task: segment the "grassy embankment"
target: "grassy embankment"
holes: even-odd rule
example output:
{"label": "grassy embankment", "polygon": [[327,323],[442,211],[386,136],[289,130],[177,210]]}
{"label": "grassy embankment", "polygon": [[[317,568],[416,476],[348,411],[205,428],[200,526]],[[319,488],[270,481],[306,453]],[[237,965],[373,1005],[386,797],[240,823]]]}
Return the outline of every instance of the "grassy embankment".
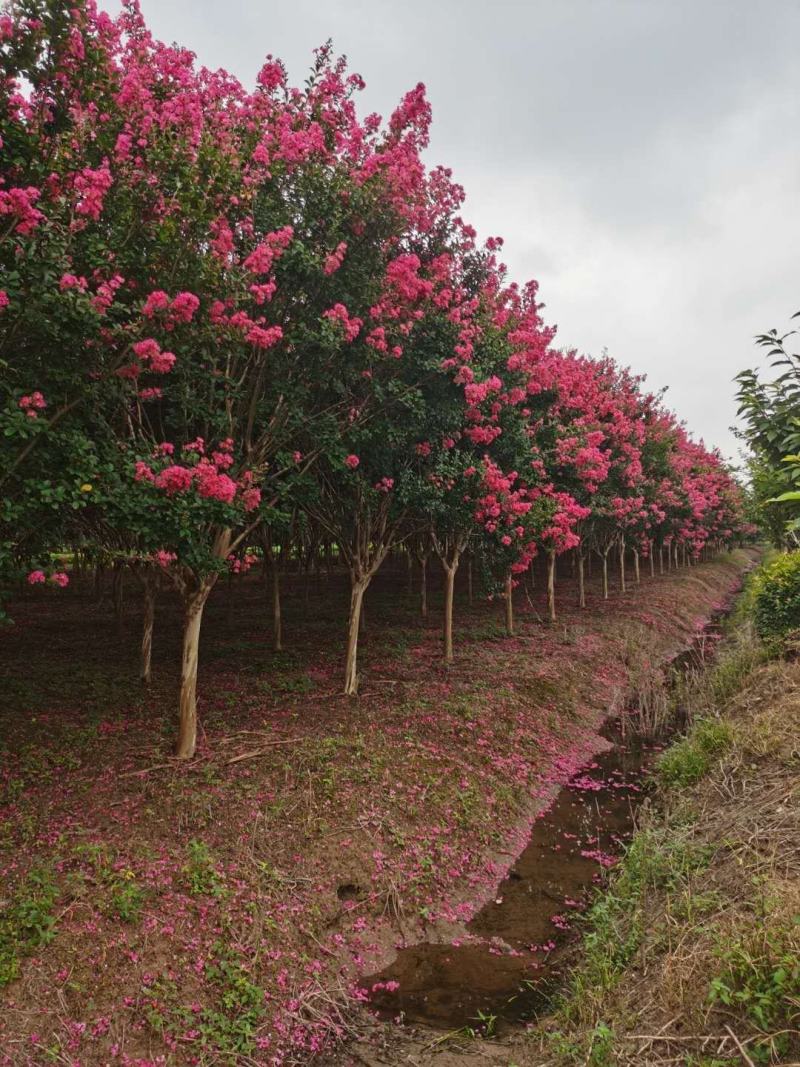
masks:
{"label": "grassy embankment", "polygon": [[656,768],[657,796],[643,811],[639,829],[605,893],[589,912],[580,959],[554,1016],[515,1050],[514,1065],[536,1065],[725,1067],[800,1063],[800,661],[770,657],[752,632],[747,593],[730,622],[714,667],[691,678],[677,695],[695,719],[689,733],[661,756]]}

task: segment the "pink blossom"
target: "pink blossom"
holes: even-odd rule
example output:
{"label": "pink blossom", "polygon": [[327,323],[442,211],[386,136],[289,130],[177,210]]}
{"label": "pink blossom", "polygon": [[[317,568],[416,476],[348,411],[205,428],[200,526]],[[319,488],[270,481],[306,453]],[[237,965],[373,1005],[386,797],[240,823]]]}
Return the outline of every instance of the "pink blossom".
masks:
{"label": "pink blossom", "polygon": [[169,298],[167,293],[162,290],[155,290],[149,294],[142,308],[142,313],[145,317],[150,318],[157,312],[166,310],[169,306]]}
{"label": "pink blossom", "polygon": [[195,468],[197,491],[201,497],[220,501],[226,503],[231,503],[236,495],[237,487],[235,481],[225,474],[221,473],[211,464],[204,460]]}
{"label": "pink blossom", "polygon": [[75,209],[78,214],[86,216],[94,220],[98,220],[102,211],[104,199],[113,182],[107,159],[98,170],[86,167],[76,176],[74,184],[79,196]]}
{"label": "pink blossom", "polygon": [[160,353],[160,347],[158,343],[155,339],[149,338],[135,343],[131,346],[138,359],[147,360]]}
{"label": "pink blossom", "polygon": [[145,481],[152,482],[156,481],[154,473],[149,465],[143,461],[136,461],[135,466],[134,481],[139,482]]}
{"label": "pink blossom", "polygon": [[151,357],[150,368],[154,373],[163,374],[168,373],[174,365],[176,358],[172,352],[162,351],[156,355]]}
{"label": "pink blossom", "polygon": [[27,582],[32,585],[45,583],[46,579],[45,573],[41,570],[32,570],[27,576]]}
{"label": "pink blossom", "polygon": [[257,305],[262,305],[266,302],[270,301],[276,290],[276,282],[272,279],[266,283],[260,284],[255,283],[249,286],[249,291],[253,294],[254,300]]}
{"label": "pink blossom", "polygon": [[179,292],[170,305],[170,314],[173,319],[180,322],[187,323],[191,322],[200,304],[199,298],[195,295],[189,292]]}
{"label": "pink blossom", "polygon": [[351,318],[347,309],[344,304],[338,303],[323,313],[323,318],[340,323],[344,331],[347,342],[352,342],[358,335],[362,327],[363,323],[361,319],[355,317]]}
{"label": "pink blossom", "polygon": [[86,290],[88,284],[85,277],[78,277],[71,273],[64,273],[59,282],[59,288],[62,293],[71,289],[77,289],[82,292]]}
{"label": "pink blossom", "polygon": [[340,242],[334,252],[327,256],[324,264],[323,271],[325,275],[330,275],[336,272],[340,267],[347,249],[347,242]]}
{"label": "pink blossom", "polygon": [[29,235],[44,217],[43,213],[33,206],[41,195],[41,191],[34,187],[30,186],[24,189],[20,187],[13,187],[7,190],[0,189],[0,216],[11,215],[16,217],[15,231],[21,236]]}
{"label": "pink blossom", "polygon": [[155,476],[154,483],[158,489],[163,489],[169,497],[186,490],[191,486],[194,476],[194,470],[178,465],[170,465]]}
{"label": "pink blossom", "polygon": [[36,418],[38,412],[43,410],[48,406],[42,393],[37,390],[31,394],[21,397],[18,403],[20,408],[24,411],[27,416],[31,418]]}
{"label": "pink blossom", "polygon": [[352,470],[355,470],[359,466],[360,460],[358,456],[354,454],[349,454],[344,461],[346,466]]}
{"label": "pink blossom", "polygon": [[281,327],[276,325],[268,328],[264,328],[256,325],[252,325],[246,335],[246,340],[256,347],[265,349],[273,346],[279,342],[283,336],[283,332]]}
{"label": "pink blossom", "polygon": [[242,492],[241,497],[242,504],[246,512],[252,511],[260,504],[261,498],[261,490],[256,487],[251,487]]}

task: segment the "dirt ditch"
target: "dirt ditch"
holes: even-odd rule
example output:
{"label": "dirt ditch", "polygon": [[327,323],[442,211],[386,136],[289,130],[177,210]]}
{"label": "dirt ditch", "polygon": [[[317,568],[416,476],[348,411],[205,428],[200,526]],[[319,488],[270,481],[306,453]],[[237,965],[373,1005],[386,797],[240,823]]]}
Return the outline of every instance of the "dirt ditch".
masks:
{"label": "dirt ditch", "polygon": [[[467,936],[448,943],[424,942],[402,948],[387,968],[362,980],[381,1018],[439,1029],[497,1035],[538,1016],[560,983],[560,975],[577,938],[575,917],[589,905],[603,879],[603,870],[613,866],[634,829],[636,811],[648,791],[649,771],[656,755],[684,724],[680,706],[659,738],[649,742],[619,719],[609,723],[602,732],[610,747],[582,767],[535,822],[527,845],[497,889],[496,894],[467,924]],[[667,670],[667,687],[680,677],[707,664],[719,639],[721,614],[716,616]]]}

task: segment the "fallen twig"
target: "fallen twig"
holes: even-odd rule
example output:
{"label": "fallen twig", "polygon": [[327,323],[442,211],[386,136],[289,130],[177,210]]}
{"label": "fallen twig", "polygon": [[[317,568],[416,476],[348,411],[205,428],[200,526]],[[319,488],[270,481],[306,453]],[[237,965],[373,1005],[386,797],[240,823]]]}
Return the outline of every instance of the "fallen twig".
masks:
{"label": "fallen twig", "polygon": [[747,1053],[743,1045],[730,1026],[726,1024],[725,1029],[734,1042],[743,1059],[747,1065],[747,1067],[755,1067],[754,1061],[752,1059]]}
{"label": "fallen twig", "polygon": [[205,762],[203,759],[187,763],[175,757],[171,761],[139,769],[121,773],[118,777],[123,778],[147,774],[157,770],[180,766],[186,770]]}
{"label": "fallen twig", "polygon": [[273,747],[279,745],[302,742],[303,738],[287,738],[268,742],[261,748],[240,754],[226,761],[226,765],[232,764],[264,754],[269,747]]}

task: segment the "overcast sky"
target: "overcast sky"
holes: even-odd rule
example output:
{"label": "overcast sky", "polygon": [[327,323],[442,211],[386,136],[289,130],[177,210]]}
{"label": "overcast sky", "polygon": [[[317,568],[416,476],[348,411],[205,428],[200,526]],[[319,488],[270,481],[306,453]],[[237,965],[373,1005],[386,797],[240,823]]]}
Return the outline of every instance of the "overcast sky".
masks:
{"label": "overcast sky", "polygon": [[[330,37],[367,82],[362,109],[387,115],[405,91],[423,80],[435,113],[428,162],[449,165],[468,193],[465,216],[482,234],[505,237],[505,259],[516,279],[538,278],[547,321],[558,325],[558,343],[597,355],[605,346],[617,360],[647,375],[651,388],[669,387],[667,400],[695,433],[733,457],[738,447],[728,430],[735,417],[732,376],[760,359],[751,342],[755,332],[784,325],[800,304],[800,60],[800,0],[330,0],[140,0],[155,36],[191,47],[206,66],[225,67],[250,86],[266,52],[284,59],[293,82],[303,81],[315,47]],[[100,0],[109,12],[119,10],[117,0]]]}

